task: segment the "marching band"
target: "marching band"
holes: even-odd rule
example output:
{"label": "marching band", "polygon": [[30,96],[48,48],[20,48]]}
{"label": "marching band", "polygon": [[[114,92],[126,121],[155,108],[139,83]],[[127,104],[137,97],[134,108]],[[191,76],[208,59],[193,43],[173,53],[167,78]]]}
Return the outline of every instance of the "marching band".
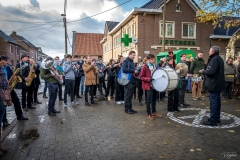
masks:
{"label": "marching band", "polygon": [[[17,116],[17,120],[28,120],[28,118],[23,116],[22,108],[25,112],[29,109],[36,109],[35,104],[41,104],[37,97],[38,90],[40,83],[39,77],[44,80],[48,90],[49,95],[48,106],[48,116],[56,116],[60,111],[56,109],[55,103],[58,95],[59,100],[63,100],[62,93],[63,75],[65,78],[64,103],[64,108],[68,107],[67,100],[69,94],[72,105],[79,105],[75,98],[82,98],[80,95],[80,83],[84,75],[85,95],[85,105],[98,104],[93,100],[98,98],[96,96],[97,87],[101,95],[103,95],[102,86],[105,90],[105,97],[109,97],[109,92],[112,99],[115,93],[115,97],[116,104],[124,104],[125,113],[136,115],[137,111],[133,109],[132,101],[134,92],[134,88],[138,87],[139,93],[139,105],[142,106],[142,100],[143,90],[145,93],[145,100],[147,115],[147,119],[152,120],[157,117],[160,118],[163,116],[157,113],[156,108],[157,97],[161,95],[161,101],[165,96],[165,91],[168,91],[168,112],[178,112],[182,111],[178,107],[185,107],[189,106],[184,100],[189,74],[189,67],[186,62],[186,55],[182,53],[180,63],[176,65],[173,55],[173,51],[169,50],[169,55],[166,61],[160,61],[160,66],[156,67],[155,62],[155,55],[149,54],[140,65],[135,66],[133,61],[136,54],[134,51],[130,51],[128,56],[125,60],[121,55],[117,61],[111,60],[106,68],[100,59],[99,63],[88,55],[84,61],[79,61],[78,57],[75,56],[73,61],[70,54],[66,55],[65,61],[62,65],[59,57],[54,58],[48,57],[43,60],[41,64],[37,63],[26,54],[21,55],[21,62],[17,64],[14,72],[7,64],[8,56],[0,56],[0,119],[6,127],[8,124],[6,114],[6,106],[14,105],[15,112]],[[210,107],[213,107],[214,113],[211,113],[210,119],[202,124],[215,126],[220,122],[219,113],[221,104],[219,98],[220,89],[209,83],[215,80],[218,85],[223,87],[222,77],[223,71],[217,80],[212,78],[217,70],[212,71],[217,64],[223,67],[223,63],[219,57],[219,47],[212,46],[209,53],[210,57],[206,68],[204,70],[204,62],[201,58],[203,53],[199,52],[196,61],[191,66],[191,73],[195,74],[192,79],[193,83],[193,100],[201,100],[201,91],[196,94],[194,87],[198,86],[198,90],[201,90],[203,80],[199,81],[194,81],[200,76],[204,75],[206,83],[205,85],[209,92],[210,100]],[[21,89],[22,97],[21,104],[14,88]],[[0,145],[0,156],[7,150]],[[105,86],[105,76],[107,72],[108,80],[107,89]],[[121,80],[123,73],[129,76],[123,81]],[[44,98],[48,98],[45,91]],[[178,85],[180,79],[180,92]],[[213,100],[217,98],[217,103]],[[122,82],[128,82],[123,85]]]}

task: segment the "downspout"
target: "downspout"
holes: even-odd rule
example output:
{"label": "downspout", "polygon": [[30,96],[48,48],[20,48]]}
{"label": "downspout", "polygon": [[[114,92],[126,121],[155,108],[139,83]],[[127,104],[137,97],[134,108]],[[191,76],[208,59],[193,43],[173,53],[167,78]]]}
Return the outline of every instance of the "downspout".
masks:
{"label": "downspout", "polygon": [[112,51],[112,60],[113,58],[113,35],[111,35],[112,39],[111,49]]}
{"label": "downspout", "polygon": [[[122,27],[121,25],[120,38],[122,37]],[[122,42],[121,44],[120,42],[121,52],[121,57],[122,55]],[[121,40],[119,41],[121,42]]]}

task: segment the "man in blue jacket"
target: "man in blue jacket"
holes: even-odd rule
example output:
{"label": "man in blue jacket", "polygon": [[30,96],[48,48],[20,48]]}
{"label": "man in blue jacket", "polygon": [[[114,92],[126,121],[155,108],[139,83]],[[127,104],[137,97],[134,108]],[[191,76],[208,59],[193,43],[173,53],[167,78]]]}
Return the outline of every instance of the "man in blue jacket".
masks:
{"label": "man in blue jacket", "polygon": [[[138,112],[134,110],[132,108],[132,99],[133,95],[134,87],[136,84],[136,77],[135,79],[132,75],[130,81],[127,85],[124,86],[124,94],[125,108],[125,112],[129,114],[133,114]],[[131,51],[130,50],[129,55],[123,62],[122,65],[122,69],[123,73],[127,73],[132,74],[135,72],[136,73],[139,71],[135,70],[135,65],[133,61],[135,57],[136,54],[135,51]]]}
{"label": "man in blue jacket", "polygon": [[210,49],[209,54],[209,58],[206,70],[199,70],[199,73],[201,73],[206,76],[206,80],[204,86],[204,88],[208,90],[209,91],[210,111],[210,119],[207,120],[209,121],[203,122],[204,125],[217,126],[217,123],[220,123],[220,119],[221,101],[220,94],[224,89],[225,84],[224,71],[224,64],[223,59],[219,56],[220,48],[217,46],[212,46]]}

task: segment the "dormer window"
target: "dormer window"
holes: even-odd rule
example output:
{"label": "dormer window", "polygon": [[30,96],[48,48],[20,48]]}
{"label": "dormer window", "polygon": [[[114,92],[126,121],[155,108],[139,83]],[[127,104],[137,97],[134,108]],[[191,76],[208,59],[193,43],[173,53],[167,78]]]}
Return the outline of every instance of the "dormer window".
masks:
{"label": "dormer window", "polygon": [[176,12],[181,12],[181,7],[180,0],[178,0],[178,3],[176,5]]}
{"label": "dormer window", "polygon": [[181,5],[180,4],[176,4],[176,12],[180,12],[181,10]]}

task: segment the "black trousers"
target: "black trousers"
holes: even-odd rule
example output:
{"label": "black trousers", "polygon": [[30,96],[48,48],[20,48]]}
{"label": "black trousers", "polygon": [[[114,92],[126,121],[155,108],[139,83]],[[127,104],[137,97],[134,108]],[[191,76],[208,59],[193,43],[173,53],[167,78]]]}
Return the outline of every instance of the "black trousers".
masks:
{"label": "black trousers", "polygon": [[113,96],[114,94],[114,87],[115,89],[114,82],[115,84],[114,80],[115,82],[115,77],[108,77],[107,89],[105,97],[106,95],[106,97],[109,96],[110,88],[111,90],[110,96]]}
{"label": "black trousers", "polygon": [[71,98],[71,102],[75,101],[74,100],[74,92],[75,80],[65,79],[65,84],[64,99],[64,103],[67,103],[67,95],[70,91]]}
{"label": "black trousers", "polygon": [[99,90],[102,95],[103,93],[102,88],[104,88],[106,94],[106,89],[107,91],[105,83],[105,77],[101,77],[100,79],[99,77]]}
{"label": "black trousers", "polygon": [[79,96],[79,91],[81,79],[81,77],[77,78],[75,80],[75,85],[74,94],[75,96]]}
{"label": "black trousers", "polygon": [[115,100],[116,102],[120,101],[124,101],[124,86],[120,85],[117,80],[117,77],[115,77],[115,87],[116,91]]}
{"label": "black trousers", "polygon": [[58,83],[58,95],[59,99],[62,99],[62,84]]}
{"label": "black trousers", "polygon": [[86,86],[85,87],[85,103],[88,102],[88,92],[90,92],[90,98],[92,103],[93,101],[93,93],[94,85],[88,85]]}
{"label": "black trousers", "polygon": [[137,86],[138,90],[138,99],[140,103],[142,100],[143,95],[142,82],[139,78],[138,80]]}
{"label": "black trousers", "polygon": [[97,92],[98,84],[97,85],[93,85],[93,96],[96,96]]}
{"label": "black trousers", "polygon": [[155,90],[151,87],[150,86],[150,90],[147,90],[145,91],[147,95],[147,100],[146,107],[148,116],[149,115],[151,115],[151,114],[156,112],[156,107],[157,95],[157,91]]}
{"label": "black trousers", "polygon": [[130,83],[124,86],[124,90],[125,94],[124,93],[124,98],[125,104],[124,102],[125,111],[131,110],[132,108],[132,101],[133,93],[135,85]]}
{"label": "black trousers", "polygon": [[168,111],[174,111],[178,110],[178,107],[179,103],[178,105],[179,101],[179,92],[178,88],[173,89],[175,90],[169,91],[168,96]]}
{"label": "black trousers", "polygon": [[[24,84],[21,85],[23,85],[22,90],[22,108],[31,107],[32,100],[33,96],[33,89],[34,89],[32,85],[28,87]],[[21,82],[24,83],[26,82]]]}
{"label": "black trousers", "polygon": [[38,93],[39,85],[36,85],[36,86],[33,91],[34,92],[33,95],[33,101],[34,103],[38,101]]}
{"label": "black trousers", "polygon": [[188,81],[186,80],[180,80],[180,85],[179,98],[180,104],[186,103],[185,102],[185,96],[186,88]]}
{"label": "black trousers", "polygon": [[[15,91],[16,90],[12,90],[11,94],[12,100],[13,106],[14,104],[15,113],[17,117],[18,118],[22,117],[23,113],[22,111],[20,102],[18,97]],[[7,117],[6,112],[5,112],[2,122],[6,122],[7,121]]]}

